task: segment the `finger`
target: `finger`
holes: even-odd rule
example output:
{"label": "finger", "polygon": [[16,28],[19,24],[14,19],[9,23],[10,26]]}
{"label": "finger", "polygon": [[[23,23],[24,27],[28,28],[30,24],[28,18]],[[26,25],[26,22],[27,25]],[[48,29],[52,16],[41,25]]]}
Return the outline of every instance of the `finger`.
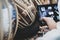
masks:
{"label": "finger", "polygon": [[49,21],[54,19],[50,17],[49,17],[44,17],[40,19],[43,20],[47,22],[49,22]]}

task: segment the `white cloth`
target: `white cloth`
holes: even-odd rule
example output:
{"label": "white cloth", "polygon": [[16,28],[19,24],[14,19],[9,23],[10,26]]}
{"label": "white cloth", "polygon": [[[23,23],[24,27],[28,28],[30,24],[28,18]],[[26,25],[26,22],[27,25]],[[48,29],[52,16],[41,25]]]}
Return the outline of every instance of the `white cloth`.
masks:
{"label": "white cloth", "polygon": [[56,40],[59,36],[60,38],[60,32],[58,30],[54,29],[50,31],[44,35],[42,39],[45,40]]}

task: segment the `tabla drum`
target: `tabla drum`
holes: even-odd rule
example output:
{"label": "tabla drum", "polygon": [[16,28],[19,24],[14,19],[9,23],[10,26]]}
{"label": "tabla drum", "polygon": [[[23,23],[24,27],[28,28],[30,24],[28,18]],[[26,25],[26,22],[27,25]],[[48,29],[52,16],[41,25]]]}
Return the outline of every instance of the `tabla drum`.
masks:
{"label": "tabla drum", "polygon": [[[1,18],[0,22],[1,20],[0,25],[0,40],[13,40],[14,37],[18,29],[18,28],[23,30],[27,28],[28,29],[27,27],[29,27],[34,23],[36,14],[36,11],[35,12],[36,9],[33,5],[34,5],[31,1],[31,0],[30,1],[30,2],[32,5],[30,5],[27,9],[26,5],[25,7],[21,7],[19,3],[17,2],[15,1],[17,0],[13,0],[13,3],[15,7],[16,13],[16,19],[15,20],[13,19],[12,21],[12,15],[11,11],[12,7],[8,1],[9,0],[1,0],[0,3],[0,8],[1,12],[0,10]],[[34,8],[35,10],[33,10]],[[25,0],[25,2],[26,2],[26,1]],[[23,3],[23,5],[24,5],[24,4]],[[28,4],[27,3],[27,5],[28,5]],[[26,9],[25,10],[25,8],[26,8]],[[33,26],[33,28],[34,28],[34,27]],[[36,28],[35,27],[35,29],[36,29]],[[31,30],[31,29],[30,28],[30,30]],[[22,30],[22,32],[23,32],[23,31]],[[21,34],[20,33],[20,35],[21,35]]]}
{"label": "tabla drum", "polygon": [[29,1],[25,0],[13,0],[13,3],[15,7],[17,15],[16,13],[16,16],[17,20],[16,18],[17,22],[15,31],[15,35],[14,33],[15,37],[14,40],[20,39],[18,40],[24,40],[24,38],[29,38],[36,35],[39,29],[37,25],[36,27],[37,24],[35,24],[36,20],[35,22],[36,15],[36,11],[37,13],[36,8],[33,3],[32,0],[27,0]]}

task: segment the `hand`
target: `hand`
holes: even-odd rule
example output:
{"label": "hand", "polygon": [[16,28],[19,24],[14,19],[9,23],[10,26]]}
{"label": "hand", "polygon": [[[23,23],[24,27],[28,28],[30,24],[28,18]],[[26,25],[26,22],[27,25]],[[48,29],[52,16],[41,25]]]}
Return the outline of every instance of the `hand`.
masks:
{"label": "hand", "polygon": [[55,29],[57,24],[56,23],[53,19],[54,18],[47,17],[43,17],[42,20],[46,21],[47,24],[50,30],[51,28],[51,30],[54,29]]}
{"label": "hand", "polygon": [[43,26],[41,27],[40,25],[41,32],[48,32],[49,30],[48,28],[47,30],[47,26]]}

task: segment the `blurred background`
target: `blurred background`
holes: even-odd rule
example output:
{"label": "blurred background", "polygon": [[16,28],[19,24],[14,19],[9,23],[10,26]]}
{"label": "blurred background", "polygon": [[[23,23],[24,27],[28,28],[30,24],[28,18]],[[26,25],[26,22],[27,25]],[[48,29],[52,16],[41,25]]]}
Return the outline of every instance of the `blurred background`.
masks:
{"label": "blurred background", "polygon": [[[43,20],[39,20],[43,17],[52,17],[55,21],[56,22],[60,21],[60,15],[59,11],[60,11],[59,9],[60,7],[58,7],[58,0],[0,0],[0,40],[36,40],[36,38],[41,37],[42,38],[44,34],[45,36],[45,33],[49,31],[49,28],[47,28],[43,29],[45,30],[41,29],[41,27],[47,25],[46,24]],[[59,4],[60,4],[60,3],[59,2]],[[46,26],[46,27],[47,27],[48,26]]]}

